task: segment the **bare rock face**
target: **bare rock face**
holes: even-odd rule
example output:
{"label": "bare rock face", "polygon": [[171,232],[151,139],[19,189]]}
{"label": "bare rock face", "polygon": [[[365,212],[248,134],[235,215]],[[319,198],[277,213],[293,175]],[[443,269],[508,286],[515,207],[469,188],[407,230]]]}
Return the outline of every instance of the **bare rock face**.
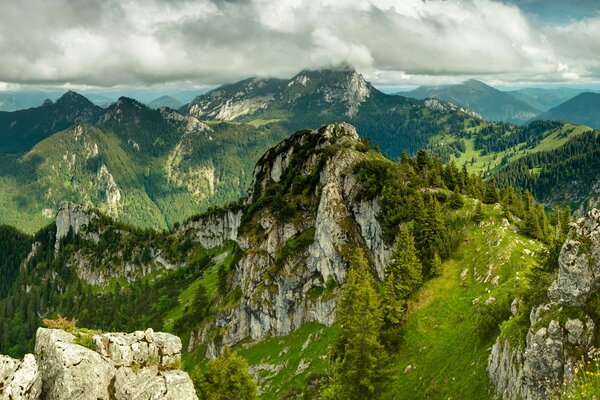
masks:
{"label": "bare rock face", "polygon": [[234,241],[237,240],[238,232],[242,217],[242,210],[220,210],[215,212],[204,215],[196,219],[192,219],[179,228],[176,233],[181,236],[188,236],[195,242],[200,244],[204,249],[212,249],[223,245],[226,241],[230,240]]}
{"label": "bare rock face", "polygon": [[583,218],[572,224],[572,228],[569,239],[564,244],[559,257],[559,276],[549,289],[549,295],[552,300],[557,303],[574,306],[581,306],[588,300],[591,295],[600,289],[600,210],[594,208]]}
{"label": "bare rock face", "polygon": [[177,337],[163,332],[154,332],[150,329],[127,334],[123,333],[111,333],[97,334],[93,336],[94,350],[75,344],[76,338],[73,334],[60,330],[39,328],[37,333],[36,342],[36,351],[41,373],[41,388],[36,397],[22,397],[26,399],[65,400],[69,399],[94,400],[148,400],[152,399],[185,400],[197,400],[194,388],[188,374],[178,369],[181,355],[181,340]]}
{"label": "bare rock face", "polygon": [[0,356],[0,399],[15,400],[35,400],[40,398],[42,384],[40,372],[35,357],[31,354],[27,354],[22,361],[13,359],[6,356]]}
{"label": "bare rock face", "polygon": [[575,317],[565,313],[578,307],[583,307],[589,298],[600,289],[600,210],[593,210],[572,225],[572,229],[559,255],[559,272],[557,280],[552,283],[548,291],[551,303],[534,307],[530,316],[530,326],[525,342],[521,347],[512,345],[507,341],[497,341],[493,348],[488,361],[488,371],[490,379],[497,393],[504,399],[546,400],[560,397],[563,386],[571,382],[575,375],[575,366],[580,360],[582,354],[586,354],[593,347],[597,323],[587,315]]}
{"label": "bare rock face", "polygon": [[[299,132],[266,153],[255,168],[253,182],[244,201],[247,206],[254,203],[267,189],[294,177],[305,180],[314,179],[314,192],[307,193],[304,200],[310,203],[292,219],[280,218],[269,205],[256,210],[251,217],[253,230],[244,229],[238,234],[237,241],[243,254],[235,268],[234,282],[241,294],[239,305],[218,314],[212,326],[222,332],[217,341],[208,343],[206,356],[211,357],[218,355],[222,345],[233,345],[248,337],[257,341],[268,335],[286,335],[309,322],[317,322],[330,326],[335,322],[335,308],[338,289],[346,280],[349,254],[356,245],[365,248],[379,276],[383,278],[385,266],[391,253],[390,248],[381,238],[382,229],[377,219],[380,209],[377,199],[359,202],[355,200],[361,188],[353,174],[353,168],[367,156],[355,148],[361,143],[354,127],[347,124],[325,125],[317,131]],[[210,327],[202,326],[191,341],[196,345],[208,341],[206,332]],[[286,175],[293,169],[293,177]]]}
{"label": "bare rock face", "polygon": [[91,212],[84,207],[68,201],[64,201],[60,204],[56,219],[56,226],[57,230],[55,247],[58,252],[60,245],[60,240],[66,237],[70,231],[77,235],[82,235],[88,239],[98,242],[98,237],[93,234],[86,235],[84,231],[87,226],[94,220],[98,219],[97,215]]}

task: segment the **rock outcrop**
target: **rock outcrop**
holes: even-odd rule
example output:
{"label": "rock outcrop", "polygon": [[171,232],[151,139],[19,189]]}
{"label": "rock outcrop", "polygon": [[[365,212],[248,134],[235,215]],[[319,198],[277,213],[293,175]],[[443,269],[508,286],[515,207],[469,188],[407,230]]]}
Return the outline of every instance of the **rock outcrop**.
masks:
{"label": "rock outcrop", "polygon": [[85,232],[87,226],[94,221],[98,219],[98,216],[84,207],[80,205],[67,201],[63,201],[60,205],[56,218],[56,237],[55,248],[57,252],[60,247],[60,241],[67,236],[70,231],[75,234],[97,242],[99,238],[97,234]]}
{"label": "rock outcrop", "polygon": [[576,366],[593,346],[597,323],[590,316],[586,315],[585,304],[600,288],[600,210],[592,210],[583,218],[572,224],[572,229],[560,252],[559,259],[559,274],[548,290],[548,296],[552,302],[532,308],[530,319],[530,326],[525,343],[520,346],[511,345],[508,341],[498,340],[492,349],[488,363],[488,370],[491,381],[497,393],[504,399],[546,400],[554,398],[560,394],[562,387],[574,379]]}
{"label": "rock outcrop", "polygon": [[[187,373],[178,369],[181,353],[181,342],[179,338],[170,334],[154,332],[150,329],[129,334],[119,333],[92,334],[88,333],[71,333],[60,330],[39,328],[36,337],[36,356],[26,355],[23,362],[0,356],[0,399],[44,400],[144,400],[148,399],[189,400],[197,399],[193,385]],[[86,341],[91,349],[76,343],[83,338],[90,339]]]}
{"label": "rock outcrop", "polygon": [[206,249],[210,249],[222,246],[227,240],[236,241],[238,236],[238,230],[240,226],[242,217],[242,210],[227,209],[229,210],[220,210],[203,215],[197,218],[192,218],[176,231],[177,235],[190,237],[193,241],[199,244]]}
{"label": "rock outcrop", "polygon": [[[253,182],[244,201],[253,214],[243,216],[249,223],[241,227],[237,240],[243,255],[235,267],[234,284],[241,294],[239,304],[218,314],[212,326],[222,332],[215,342],[208,343],[207,357],[218,355],[222,345],[233,345],[248,337],[256,341],[268,335],[286,335],[308,322],[317,322],[330,326],[335,320],[336,291],[346,278],[349,254],[356,245],[365,248],[380,278],[384,276],[384,268],[390,256],[390,246],[381,239],[382,230],[377,218],[380,210],[377,199],[366,201],[356,201],[361,186],[353,174],[354,167],[367,156],[357,149],[361,144],[354,128],[348,124],[325,125],[317,131],[299,132],[266,153],[255,168]],[[276,209],[283,204],[273,204],[256,207],[256,203],[264,202],[263,194],[283,187],[294,179],[301,179],[305,188],[301,197],[289,201],[304,201],[301,211],[297,206],[293,217],[283,219]],[[206,326],[200,328],[192,342],[198,344],[209,340]],[[219,222],[216,236],[221,242],[223,224]],[[308,183],[312,181],[315,187],[307,192]]]}
{"label": "rock outcrop", "polygon": [[6,356],[0,356],[0,399],[13,400],[35,400],[40,398],[42,383],[40,372],[34,356],[31,354],[27,354],[22,361],[13,359]]}

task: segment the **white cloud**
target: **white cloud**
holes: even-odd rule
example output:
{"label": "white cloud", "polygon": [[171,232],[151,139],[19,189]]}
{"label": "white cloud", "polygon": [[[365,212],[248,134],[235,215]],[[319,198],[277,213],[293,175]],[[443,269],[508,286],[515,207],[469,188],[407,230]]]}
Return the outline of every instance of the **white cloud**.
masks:
{"label": "white cloud", "polygon": [[498,82],[595,81],[600,77],[600,18],[578,21],[562,26],[542,26],[534,23],[516,6],[493,0],[313,0],[145,0],[92,0],[84,2],[73,0],[23,0],[19,2],[0,2],[0,81],[27,84],[74,84],[103,86],[153,84],[181,81],[211,84],[257,75],[288,76],[305,67],[316,67],[343,61],[351,62],[377,84],[385,85],[453,82],[471,77]]}

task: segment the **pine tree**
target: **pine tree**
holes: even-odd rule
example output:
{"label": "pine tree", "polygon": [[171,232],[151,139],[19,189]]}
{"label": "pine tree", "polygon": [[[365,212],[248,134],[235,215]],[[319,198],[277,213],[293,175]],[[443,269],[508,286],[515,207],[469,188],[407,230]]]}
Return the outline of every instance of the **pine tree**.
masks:
{"label": "pine tree", "polygon": [[455,209],[459,209],[463,207],[464,205],[464,201],[462,195],[457,192],[459,191],[453,191],[449,199],[449,200],[448,204],[450,208]]}
{"label": "pine tree", "polygon": [[481,202],[477,202],[477,203],[474,216],[473,217],[474,222],[479,223],[485,218],[485,213],[484,215],[482,204]]}
{"label": "pine tree", "polygon": [[483,202],[486,204],[493,204],[498,203],[499,199],[495,181],[492,177],[487,183],[485,187],[485,190]]}
{"label": "pine tree", "polygon": [[200,284],[196,292],[194,300],[192,305],[193,307],[193,312],[196,317],[200,322],[206,316],[210,304],[209,301],[208,294],[204,285]]}
{"label": "pine tree", "polygon": [[349,269],[348,278],[341,292],[337,311],[340,330],[336,343],[335,361],[336,367],[334,384],[326,390],[324,397],[331,399],[375,399],[380,397],[381,386],[388,377],[387,358],[384,348],[379,339],[382,325],[382,308],[369,271],[368,262],[361,248],[357,248],[352,255]]}
{"label": "pine tree", "polygon": [[390,263],[387,268],[387,272],[388,276],[392,274],[395,276],[396,284],[396,296],[401,300],[405,300],[417,289],[421,286],[423,278],[422,265],[419,259],[415,245],[415,241],[408,229],[406,225],[402,225],[392,255]]}

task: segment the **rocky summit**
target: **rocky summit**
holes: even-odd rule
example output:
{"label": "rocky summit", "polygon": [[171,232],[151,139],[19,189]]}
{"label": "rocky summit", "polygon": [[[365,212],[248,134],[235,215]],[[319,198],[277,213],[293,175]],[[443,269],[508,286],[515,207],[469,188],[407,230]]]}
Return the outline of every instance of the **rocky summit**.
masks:
{"label": "rocky summit", "polygon": [[193,385],[187,373],[179,369],[182,345],[179,338],[170,334],[149,330],[130,333],[110,333],[68,332],[63,330],[39,328],[36,336],[35,355],[27,354],[22,361],[3,356],[0,359],[0,398],[8,400],[70,400],[74,399],[87,400],[154,399],[177,400],[198,400]]}

